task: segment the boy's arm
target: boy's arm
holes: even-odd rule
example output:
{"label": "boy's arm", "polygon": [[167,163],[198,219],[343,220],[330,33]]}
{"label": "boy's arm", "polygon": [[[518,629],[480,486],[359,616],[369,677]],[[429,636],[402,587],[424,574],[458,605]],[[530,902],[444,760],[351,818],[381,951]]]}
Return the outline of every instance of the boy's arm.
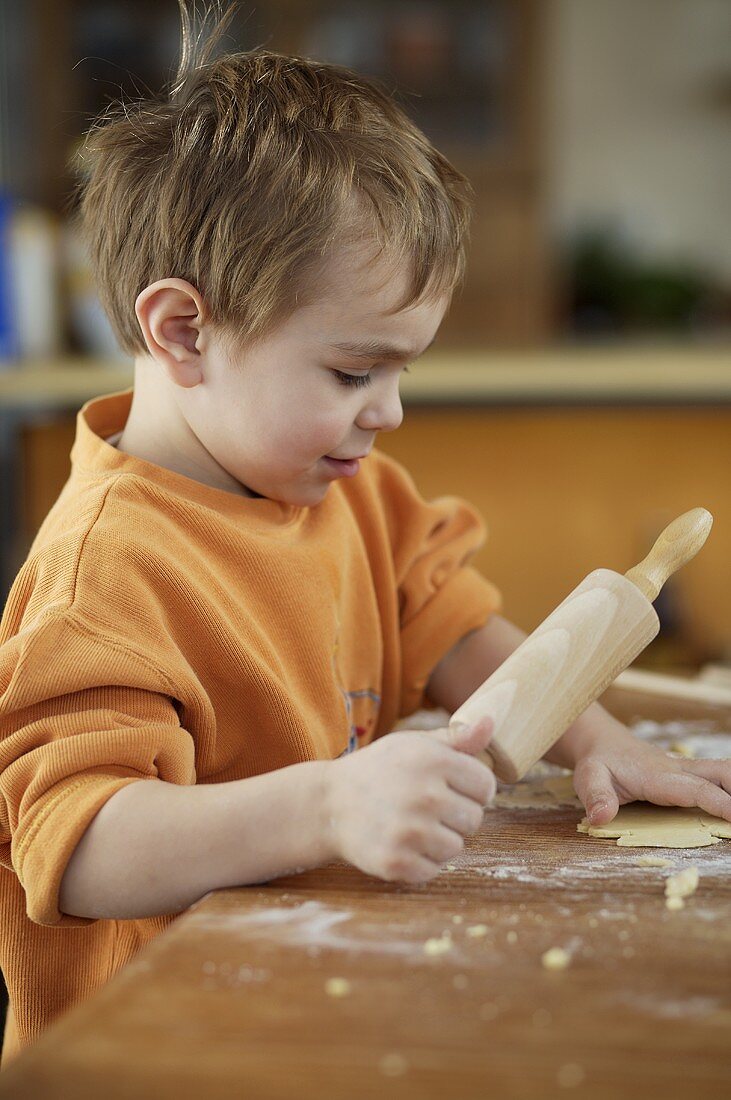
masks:
{"label": "boy's arm", "polygon": [[158,780],[142,780],[123,787],[112,796],[93,819],[73,853],[62,879],[59,908],[62,912],[81,917],[127,919],[181,911],[212,889],[266,881],[284,874],[324,864],[334,858],[325,817],[325,760],[297,764],[260,776],[219,784],[179,785]]}
{"label": "boy's arm", "polygon": [[91,822],[67,864],[60,891],[60,911],[82,917],[133,918],[180,911],[212,889],[260,882],[342,858],[365,872],[389,880],[424,882],[439,872],[441,864],[461,852],[465,837],[480,828],[484,805],[494,793],[494,777],[473,755],[484,749],[491,733],[491,722],[481,722],[455,736],[446,730],[400,731],[335,760],[297,764],[257,777],[216,785],[181,786],[154,780],[132,783],[114,793]]}

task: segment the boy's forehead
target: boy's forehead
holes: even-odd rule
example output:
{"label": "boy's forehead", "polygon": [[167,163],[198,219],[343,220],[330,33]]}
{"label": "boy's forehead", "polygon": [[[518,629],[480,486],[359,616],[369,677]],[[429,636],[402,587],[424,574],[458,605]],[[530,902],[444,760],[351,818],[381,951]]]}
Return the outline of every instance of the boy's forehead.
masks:
{"label": "boy's forehead", "polygon": [[397,311],[398,304],[403,301],[409,289],[410,272],[407,266],[384,260],[345,255],[331,269],[321,292],[306,311],[308,327],[327,328],[329,335],[335,338],[339,335],[343,341],[357,337],[386,340],[393,337],[395,342],[408,344],[410,330],[418,344],[424,326],[432,322],[440,308],[446,309],[446,303],[425,300]]}
{"label": "boy's forehead", "polygon": [[351,246],[337,251],[333,256],[325,274],[323,304],[329,302],[337,308],[342,308],[344,303],[370,317],[391,312],[405,294],[410,273],[407,265],[375,254],[372,248]]}

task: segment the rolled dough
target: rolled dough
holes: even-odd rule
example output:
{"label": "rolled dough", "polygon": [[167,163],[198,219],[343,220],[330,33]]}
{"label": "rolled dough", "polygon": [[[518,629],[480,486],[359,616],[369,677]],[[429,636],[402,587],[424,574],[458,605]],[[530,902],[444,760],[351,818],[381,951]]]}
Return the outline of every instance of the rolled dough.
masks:
{"label": "rolled dough", "polygon": [[576,826],[579,832],[602,838],[617,838],[618,846],[677,848],[692,848],[719,843],[722,838],[731,839],[731,822],[712,816],[697,808],[663,807],[648,803],[635,802],[622,806],[614,820],[606,826],[591,826],[586,817]]}

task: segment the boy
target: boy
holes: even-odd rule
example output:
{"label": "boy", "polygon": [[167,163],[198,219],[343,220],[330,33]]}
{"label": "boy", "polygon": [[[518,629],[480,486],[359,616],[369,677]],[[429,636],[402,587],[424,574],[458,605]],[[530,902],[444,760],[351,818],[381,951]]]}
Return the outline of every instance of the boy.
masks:
{"label": "boy", "polygon": [[[214,60],[193,51],[185,7],[182,69],[168,99],[126,108],[90,135],[91,160],[81,211],[101,297],[123,348],[135,357],[135,390],[90,401],[79,413],[71,477],[44,523],[10,594],[0,633],[1,964],[12,998],[6,1053],[34,1039],[51,1019],[98,988],[180,912],[212,888],[261,882],[340,857],[380,878],[416,883],[429,880],[479,826],[495,780],[475,756],[489,741],[489,721],[451,743],[447,731],[384,733],[426,701],[453,711],[519,643],[523,634],[500,616],[496,590],[466,563],[485,536],[478,514],[456,497],[424,502],[404,469],[372,448],[378,434],[400,424],[399,373],[433,341],[463,267],[468,184],[374,84],[345,70],[261,51]],[[595,705],[561,738],[549,758],[575,769],[576,788],[594,824],[611,821],[619,804],[637,798],[701,807],[731,820],[730,768],[723,762],[673,760],[642,743]]]}

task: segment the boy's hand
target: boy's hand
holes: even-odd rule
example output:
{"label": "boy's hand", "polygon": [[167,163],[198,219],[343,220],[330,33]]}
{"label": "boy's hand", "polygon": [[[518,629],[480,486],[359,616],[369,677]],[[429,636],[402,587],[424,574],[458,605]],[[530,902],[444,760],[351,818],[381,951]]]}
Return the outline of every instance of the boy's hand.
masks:
{"label": "boy's hand", "polygon": [[693,760],[673,758],[657,747],[640,741],[625,728],[611,730],[611,735],[599,736],[578,755],[574,764],[574,785],[578,796],[584,805],[591,825],[607,825],[614,819],[620,805],[637,800],[643,800],[664,806],[699,807],[712,815],[731,821],[731,760]]}
{"label": "boy's hand", "polygon": [[486,804],[495,793],[495,779],[491,770],[473,756],[486,747],[492,733],[492,720],[486,718],[456,738],[448,729],[421,731],[404,730],[391,734],[360,750],[332,762],[327,793],[327,817],[335,852],[364,872],[388,880],[422,883],[437,875],[442,864],[462,852],[465,837],[479,830]]}

